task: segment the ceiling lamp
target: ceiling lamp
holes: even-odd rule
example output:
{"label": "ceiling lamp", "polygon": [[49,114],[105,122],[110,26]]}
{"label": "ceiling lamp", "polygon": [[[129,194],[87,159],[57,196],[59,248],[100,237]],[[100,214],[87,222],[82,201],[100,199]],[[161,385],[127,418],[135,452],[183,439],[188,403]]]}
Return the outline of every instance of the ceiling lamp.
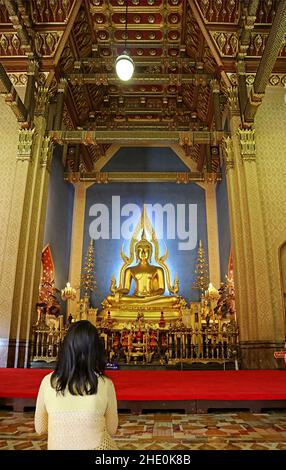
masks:
{"label": "ceiling lamp", "polygon": [[123,81],[127,81],[130,80],[133,75],[135,67],[134,63],[132,59],[129,55],[126,49],[127,38],[128,36],[127,32],[128,14],[128,0],[126,0],[125,24],[125,45],[123,53],[119,56],[117,58],[115,62],[115,67],[118,78]]}

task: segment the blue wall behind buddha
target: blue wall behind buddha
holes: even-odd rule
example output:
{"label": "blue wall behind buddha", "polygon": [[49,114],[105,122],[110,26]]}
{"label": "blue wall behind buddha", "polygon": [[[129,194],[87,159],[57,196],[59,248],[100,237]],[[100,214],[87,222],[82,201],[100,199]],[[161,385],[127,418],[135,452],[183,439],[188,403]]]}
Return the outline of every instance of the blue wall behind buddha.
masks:
{"label": "blue wall behind buddha", "polygon": [[219,241],[220,263],[220,267],[221,281],[223,282],[228,271],[228,267],[230,251],[231,247],[230,226],[229,221],[229,210],[227,194],[227,184],[225,172],[225,168],[222,168],[222,181],[217,184],[216,192],[217,204],[218,231]]}
{"label": "blue wall behind buddha", "polygon": [[170,148],[157,148],[152,147],[148,148],[129,147],[125,148],[121,148],[113,157],[102,169],[102,171],[110,172],[115,171],[131,171],[135,172],[140,171],[142,172],[147,171],[156,171],[160,172],[164,171],[185,172],[190,170],[186,166]]}
{"label": "blue wall behind buddha", "polygon": [[[164,205],[170,202],[176,208],[178,204],[193,204],[197,204],[197,222],[198,240],[202,240],[207,255],[207,235],[205,197],[204,190],[195,184],[181,185],[166,183],[129,183],[100,185],[95,184],[88,188],[86,194],[86,201],[84,235],[83,262],[86,255],[90,238],[89,231],[90,223],[96,218],[89,215],[90,207],[97,202],[107,205],[110,214],[109,223],[109,233],[110,239],[100,239],[94,241],[95,255],[95,275],[97,282],[97,288],[91,299],[93,306],[100,307],[101,302],[109,293],[110,281],[113,273],[119,282],[119,271],[123,262],[120,256],[120,251],[123,241],[126,255],[128,253],[129,241],[121,239],[111,239],[111,228],[112,196],[120,196],[120,207],[132,203],[142,208],[144,204],[159,204]],[[101,171],[131,171],[132,164],[132,171],[187,171],[186,167],[170,148],[134,148],[121,149]],[[191,289],[195,278],[195,270],[197,255],[197,246],[191,250],[178,250],[179,239],[165,239],[159,242],[161,256],[164,251],[164,240],[170,252],[166,263],[170,269],[172,283],[176,274],[178,274],[180,283],[180,293],[187,301],[198,300],[198,291]],[[188,211],[186,210],[187,215],[186,230],[188,230]],[[164,235],[166,235],[166,218],[164,224]],[[121,217],[121,223],[128,218]]]}
{"label": "blue wall behind buddha", "polygon": [[[72,222],[74,193],[74,189],[73,185],[64,181],[64,174],[62,162],[62,147],[58,146],[55,149],[52,163],[49,187],[47,208],[44,239],[44,246],[49,243],[51,247],[52,254],[55,267],[55,288],[62,289],[68,280],[69,272],[69,265],[71,244]],[[66,309],[66,303],[61,301],[60,296],[56,295],[61,304],[62,312],[65,313]]]}

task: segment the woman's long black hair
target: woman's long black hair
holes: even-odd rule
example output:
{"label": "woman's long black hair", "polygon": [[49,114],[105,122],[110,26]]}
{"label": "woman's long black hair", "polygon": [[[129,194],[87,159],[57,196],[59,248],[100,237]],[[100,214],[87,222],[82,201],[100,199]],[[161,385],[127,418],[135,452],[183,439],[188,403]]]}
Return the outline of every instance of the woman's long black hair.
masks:
{"label": "woman's long black hair", "polygon": [[58,360],[55,370],[51,377],[51,386],[58,392],[64,394],[66,387],[72,395],[91,395],[97,393],[98,381],[98,376],[103,376],[105,367],[105,357],[103,344],[100,338],[96,327],[86,320],[82,320],[71,324],[69,329],[60,348]]}

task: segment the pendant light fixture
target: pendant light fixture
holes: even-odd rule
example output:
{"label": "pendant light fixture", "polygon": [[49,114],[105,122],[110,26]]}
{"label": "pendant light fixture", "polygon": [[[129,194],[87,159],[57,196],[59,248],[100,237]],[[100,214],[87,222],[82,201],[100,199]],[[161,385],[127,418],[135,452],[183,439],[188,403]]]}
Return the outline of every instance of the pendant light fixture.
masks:
{"label": "pendant light fixture", "polygon": [[128,33],[127,34],[128,14],[128,0],[126,0],[125,21],[125,42],[124,49],[123,53],[119,56],[117,58],[115,62],[115,65],[116,73],[119,79],[123,81],[127,81],[131,79],[133,75],[135,67],[134,63],[132,59],[129,55],[127,51],[127,46],[126,48]]}

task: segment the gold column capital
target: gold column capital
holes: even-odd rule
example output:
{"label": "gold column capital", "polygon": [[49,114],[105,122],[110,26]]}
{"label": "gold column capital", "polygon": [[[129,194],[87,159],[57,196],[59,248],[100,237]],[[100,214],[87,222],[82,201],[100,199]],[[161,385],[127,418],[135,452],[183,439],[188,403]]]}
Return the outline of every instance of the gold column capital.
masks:
{"label": "gold column capital", "polygon": [[255,130],[254,128],[250,129],[244,129],[238,128],[238,133],[240,141],[242,162],[253,161],[257,160],[256,159],[256,149],[255,134]]}
{"label": "gold column capital", "polygon": [[41,116],[46,117],[47,111],[48,97],[49,99],[49,92],[48,88],[44,87],[39,87],[37,94],[37,97],[35,111],[35,116]]}
{"label": "gold column capital", "polygon": [[213,93],[220,93],[220,87],[219,83],[217,79],[212,79],[210,83],[211,87]]}
{"label": "gold column capital", "polygon": [[27,75],[37,75],[39,70],[39,61],[33,57],[29,57],[28,67],[27,71]]}
{"label": "gold column capital", "polygon": [[40,166],[46,168],[50,173],[51,166],[53,147],[53,143],[50,137],[46,136],[47,137],[44,137],[42,141],[42,145],[40,157]]}
{"label": "gold column capital", "polygon": [[58,85],[58,92],[61,93],[65,93],[67,85],[67,80],[65,78],[61,78]]}
{"label": "gold column capital", "polygon": [[234,85],[227,88],[227,98],[229,110],[231,115],[234,116],[240,116],[240,111],[238,93],[238,89],[237,85]]}
{"label": "gold column capital", "polygon": [[222,142],[223,158],[226,170],[226,172],[230,169],[234,169],[234,155],[233,142],[231,137],[229,136],[223,138]]}
{"label": "gold column capital", "polygon": [[36,129],[22,129],[19,131],[18,148],[17,157],[17,161],[31,161],[32,159],[32,149],[34,140],[35,130]]}

